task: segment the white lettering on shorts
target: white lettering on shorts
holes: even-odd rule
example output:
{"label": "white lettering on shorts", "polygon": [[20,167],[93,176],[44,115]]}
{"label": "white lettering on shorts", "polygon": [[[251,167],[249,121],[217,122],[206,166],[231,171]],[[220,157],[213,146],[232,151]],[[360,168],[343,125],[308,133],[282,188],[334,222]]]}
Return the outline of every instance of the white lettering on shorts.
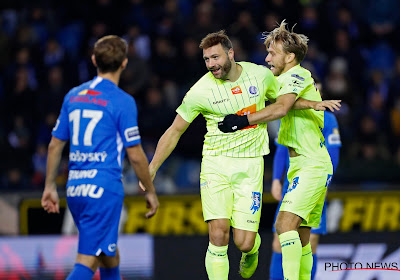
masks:
{"label": "white lettering on shorts", "polygon": [[105,189],[96,185],[88,184],[80,184],[82,185],[74,186],[69,186],[67,189],[67,197],[77,197],[82,196],[80,197],[85,197],[89,196],[89,197],[97,199],[101,197]]}

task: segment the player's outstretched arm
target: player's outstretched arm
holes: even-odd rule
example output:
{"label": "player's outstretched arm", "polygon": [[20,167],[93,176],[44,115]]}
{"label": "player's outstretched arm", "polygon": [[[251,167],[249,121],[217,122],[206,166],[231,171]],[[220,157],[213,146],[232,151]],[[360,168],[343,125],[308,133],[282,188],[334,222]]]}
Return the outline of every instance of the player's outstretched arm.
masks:
{"label": "player's outstretched arm", "polygon": [[339,111],[341,106],[341,100],[333,100],[313,101],[305,99],[304,99],[300,97],[296,101],[293,106],[292,109],[297,110],[309,109],[313,109],[317,111],[324,111],[328,109],[333,112],[336,111],[334,110]]}
{"label": "player's outstretched arm", "polygon": [[41,200],[41,204],[45,211],[49,213],[59,213],[59,199],[57,191],[56,180],[57,175],[61,159],[63,149],[66,143],[66,141],[61,140],[53,136],[48,147],[48,152],[46,172],[45,187]]}
{"label": "player's outstretched arm", "polygon": [[241,116],[232,114],[225,116],[224,120],[218,123],[219,130],[225,133],[236,132],[234,131],[240,130],[250,125],[254,125],[259,123],[272,121],[284,117],[291,108],[296,100],[296,96],[293,92],[279,96],[276,100],[276,102],[272,104],[257,112],[253,113],[249,115],[245,115]]}
{"label": "player's outstretched arm", "polygon": [[190,123],[186,121],[178,114],[177,114],[172,124],[165,132],[161,137],[157,145],[155,153],[151,162],[149,166],[150,175],[152,176],[152,179],[154,179],[156,173],[165,160],[166,160],[175,148],[181,136],[186,130],[190,124]]}
{"label": "player's outstretched arm", "polygon": [[146,193],[147,206],[150,210],[146,214],[146,218],[150,218],[155,215],[159,206],[158,198],[157,197],[155,188],[153,184],[153,181],[149,173],[148,165],[148,161],[146,156],[141,145],[140,144],[126,148],[127,154],[130,162],[135,171],[136,174],[141,183],[141,187]]}

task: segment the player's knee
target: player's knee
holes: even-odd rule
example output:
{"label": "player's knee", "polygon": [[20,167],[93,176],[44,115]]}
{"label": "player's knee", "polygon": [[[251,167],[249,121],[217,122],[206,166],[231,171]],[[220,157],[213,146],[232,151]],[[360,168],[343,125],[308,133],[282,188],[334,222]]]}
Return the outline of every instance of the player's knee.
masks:
{"label": "player's knee", "polygon": [[244,252],[248,252],[252,250],[254,246],[254,240],[246,239],[242,240],[238,240],[240,241],[235,240],[235,244],[240,251]]}
{"label": "player's knee", "polygon": [[228,244],[229,242],[229,230],[228,230],[221,228],[216,228],[209,232],[209,235],[210,241],[213,245],[218,246],[224,246]]}

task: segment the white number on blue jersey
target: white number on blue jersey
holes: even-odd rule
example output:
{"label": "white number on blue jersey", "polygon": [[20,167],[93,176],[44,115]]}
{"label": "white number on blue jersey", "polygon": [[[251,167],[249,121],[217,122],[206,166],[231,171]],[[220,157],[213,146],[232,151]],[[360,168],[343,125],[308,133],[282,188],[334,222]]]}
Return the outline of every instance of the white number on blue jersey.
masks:
{"label": "white number on blue jersey", "polygon": [[[93,132],[97,124],[103,116],[103,111],[98,110],[94,110],[84,109],[82,112],[82,117],[85,118],[89,118],[91,119],[88,124],[85,130],[84,137],[83,141],[85,146],[91,146],[92,144],[92,140]],[[74,123],[73,124],[73,129],[72,144],[76,146],[79,145],[78,136],[79,138],[80,123],[81,111],[80,109],[76,109],[70,113],[69,116],[69,121]]]}

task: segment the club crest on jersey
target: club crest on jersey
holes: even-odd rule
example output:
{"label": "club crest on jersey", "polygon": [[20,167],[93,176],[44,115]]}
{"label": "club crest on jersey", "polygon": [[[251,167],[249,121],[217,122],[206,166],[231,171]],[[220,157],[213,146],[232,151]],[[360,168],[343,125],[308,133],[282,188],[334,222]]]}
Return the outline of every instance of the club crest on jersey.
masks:
{"label": "club crest on jersey", "polygon": [[249,88],[249,92],[252,96],[256,96],[258,92],[258,90],[256,86],[250,86]]}
{"label": "club crest on jersey", "polygon": [[289,187],[287,191],[288,193],[295,189],[297,186],[299,182],[299,177],[295,177],[292,182],[292,183]]}
{"label": "club crest on jersey", "polygon": [[252,215],[253,214],[255,214],[255,212],[260,210],[261,206],[261,193],[259,192],[252,192],[252,200],[253,200],[251,208],[249,209],[253,211]]}
{"label": "club crest on jersey", "polygon": [[91,96],[101,95],[101,92],[89,89],[85,89],[78,93],[78,95],[93,95]]}
{"label": "club crest on jersey", "polygon": [[240,86],[237,86],[233,88],[232,87],[231,92],[234,94],[242,94],[242,90],[241,90]]}

